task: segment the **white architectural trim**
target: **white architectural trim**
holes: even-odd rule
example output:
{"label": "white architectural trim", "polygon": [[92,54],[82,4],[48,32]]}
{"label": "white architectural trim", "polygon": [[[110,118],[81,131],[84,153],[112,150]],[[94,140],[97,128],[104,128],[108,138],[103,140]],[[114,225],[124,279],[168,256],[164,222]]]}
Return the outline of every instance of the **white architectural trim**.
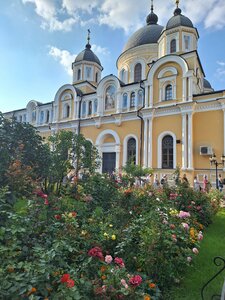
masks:
{"label": "white architectural trim", "polygon": [[138,165],[139,157],[138,158],[139,150],[138,152],[139,146],[138,139],[135,135],[131,134],[130,134],[126,136],[123,141],[123,166],[125,166],[127,162],[127,145],[128,141],[130,138],[134,138],[136,141],[136,165]]}
{"label": "white architectural trim", "polygon": [[173,76],[174,75],[177,75],[178,73],[176,68],[174,67],[166,67],[160,71],[158,75],[158,79],[163,78],[165,73],[167,72],[171,72]]}
{"label": "white architectural trim", "polygon": [[[101,132],[98,136],[96,140],[96,146],[98,149],[99,155],[102,159],[102,153],[105,152],[115,152],[116,154],[116,167],[117,171],[119,169],[120,157],[120,139],[118,135],[115,131],[109,129]],[[103,140],[106,134],[109,134],[113,136],[115,140],[115,143],[105,143],[104,145]],[[99,171],[101,172],[101,165]]]}
{"label": "white architectural trim", "polygon": [[193,170],[193,115],[194,114],[190,113],[188,115],[188,168],[189,170]]}
{"label": "white architectural trim", "polygon": [[144,145],[143,149],[144,153],[143,165],[146,169],[147,165],[147,156],[148,152],[147,154],[148,148],[148,133],[147,135],[148,131],[148,120],[146,119],[144,119]]}
{"label": "white architectural trim", "polygon": [[164,131],[158,136],[158,140],[157,159],[157,168],[162,169],[162,139],[167,135],[171,135],[173,139],[173,169],[175,169],[177,164],[176,161],[177,161],[176,154],[176,136],[173,132],[169,131]]}
{"label": "white architectural trim", "polygon": [[185,112],[183,115],[182,113],[182,170],[186,170],[187,168],[187,116]]}
{"label": "white architectural trim", "polygon": [[182,57],[175,55],[169,55],[165,56],[156,61],[150,70],[148,76],[148,81],[149,85],[153,85],[153,80],[155,73],[161,65],[165,64],[166,63],[172,63],[172,62],[176,63],[182,68],[183,76],[184,77],[188,71],[188,66],[186,62]]}
{"label": "white architectural trim", "polygon": [[133,60],[131,65],[130,66],[130,82],[134,82],[134,72],[135,66],[139,63],[140,63],[142,67],[142,71],[141,78],[142,80],[145,79],[146,62],[144,59],[140,58],[135,58],[137,59]]}
{"label": "white architectural trim", "polygon": [[102,145],[103,139],[105,136],[105,135],[109,134],[113,136],[116,142],[116,145],[120,145],[120,139],[117,133],[114,131],[110,129],[108,129],[103,131],[98,135],[98,136],[96,140],[96,146],[98,146]]}
{"label": "white architectural trim", "polygon": [[148,167],[151,168],[152,168],[152,144],[153,128],[153,120],[152,118],[148,120],[149,122],[148,140]]}

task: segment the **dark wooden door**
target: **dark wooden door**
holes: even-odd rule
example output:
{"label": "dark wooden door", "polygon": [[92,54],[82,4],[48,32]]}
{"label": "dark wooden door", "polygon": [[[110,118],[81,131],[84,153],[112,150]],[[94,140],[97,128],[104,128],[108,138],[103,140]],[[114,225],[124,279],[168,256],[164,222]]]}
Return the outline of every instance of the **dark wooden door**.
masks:
{"label": "dark wooden door", "polygon": [[116,153],[114,152],[109,152],[107,153],[103,153],[103,157],[102,172],[105,173],[113,173],[111,172],[115,171],[116,161]]}

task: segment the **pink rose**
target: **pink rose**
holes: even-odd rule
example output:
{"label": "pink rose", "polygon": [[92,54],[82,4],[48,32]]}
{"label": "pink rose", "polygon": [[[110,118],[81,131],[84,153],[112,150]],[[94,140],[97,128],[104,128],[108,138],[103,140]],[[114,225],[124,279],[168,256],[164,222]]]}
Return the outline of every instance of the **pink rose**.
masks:
{"label": "pink rose", "polygon": [[128,288],[128,284],[127,284],[125,279],[121,279],[121,284],[127,289]]}
{"label": "pink rose", "polygon": [[186,223],[182,223],[183,228],[186,230],[190,229],[189,228],[189,225]]}
{"label": "pink rose", "polygon": [[189,212],[181,211],[180,211],[178,215],[179,218],[186,218],[190,217],[190,213]]}
{"label": "pink rose", "polygon": [[129,283],[134,286],[135,286],[135,287],[140,285],[142,282],[142,277],[138,275],[136,275],[134,276],[129,279]]}
{"label": "pink rose", "polygon": [[111,255],[106,255],[105,258],[105,262],[109,264],[111,263],[113,259]]}
{"label": "pink rose", "polygon": [[188,256],[190,257],[187,257],[187,261],[190,263],[192,261],[192,257]]}
{"label": "pink rose", "polygon": [[200,233],[199,231],[198,238],[199,241],[203,239],[203,235],[201,231]]}
{"label": "pink rose", "polygon": [[199,252],[197,248],[193,248],[192,251],[193,253],[197,255]]}
{"label": "pink rose", "polygon": [[114,262],[120,266],[120,267],[124,267],[125,265],[122,258],[120,258],[116,257],[114,260]]}

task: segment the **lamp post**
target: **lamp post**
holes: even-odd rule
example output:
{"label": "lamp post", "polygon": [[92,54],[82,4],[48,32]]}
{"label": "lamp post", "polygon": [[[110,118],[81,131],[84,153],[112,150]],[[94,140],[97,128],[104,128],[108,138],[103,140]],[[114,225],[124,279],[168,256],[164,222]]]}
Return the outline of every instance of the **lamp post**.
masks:
{"label": "lamp post", "polygon": [[219,165],[223,165],[224,167],[225,161],[225,155],[222,155],[221,158],[221,162],[218,162],[216,157],[215,153],[208,159],[210,160],[210,164],[212,165],[214,164],[216,168],[216,189],[219,189],[218,178],[218,167]]}

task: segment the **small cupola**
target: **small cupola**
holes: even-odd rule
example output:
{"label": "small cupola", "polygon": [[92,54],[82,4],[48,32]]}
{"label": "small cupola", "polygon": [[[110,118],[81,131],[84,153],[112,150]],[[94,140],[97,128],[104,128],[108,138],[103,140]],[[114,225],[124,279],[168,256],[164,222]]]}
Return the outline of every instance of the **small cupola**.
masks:
{"label": "small cupola", "polygon": [[90,38],[90,30],[88,29],[87,43],[84,50],[79,53],[76,57],[74,63],[72,64],[73,76],[73,84],[77,84],[86,81],[90,82],[92,84],[97,85],[101,78],[101,73],[103,69],[103,68],[99,59],[96,55],[91,49]]}

